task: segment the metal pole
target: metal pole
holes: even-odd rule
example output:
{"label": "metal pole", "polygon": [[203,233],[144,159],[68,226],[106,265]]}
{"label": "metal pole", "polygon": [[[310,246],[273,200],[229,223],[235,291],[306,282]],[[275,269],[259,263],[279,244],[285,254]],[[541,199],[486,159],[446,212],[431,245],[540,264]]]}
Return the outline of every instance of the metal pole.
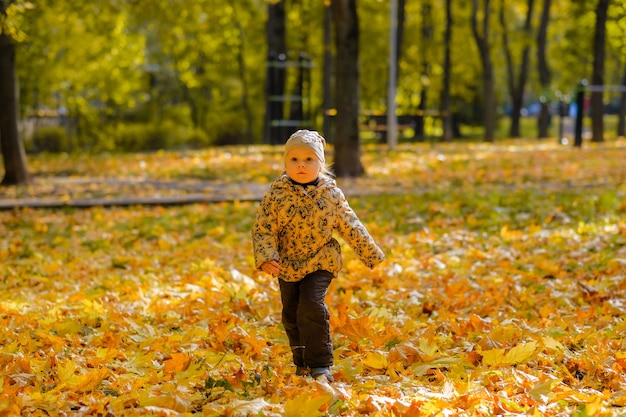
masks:
{"label": "metal pole", "polygon": [[396,104],[396,95],[397,73],[396,69],[397,53],[397,7],[398,9],[397,0],[391,0],[390,9],[390,41],[389,64],[389,74],[387,114],[387,142],[390,150],[395,150],[397,143],[397,127]]}
{"label": "metal pole", "polygon": [[566,143],[566,139],[564,137],[564,126],[565,108],[565,104],[562,98],[559,98],[559,121],[558,144],[562,144]]}
{"label": "metal pole", "polygon": [[575,136],[574,147],[582,147],[582,133],[583,125],[584,107],[584,103],[585,89],[588,83],[587,80],[583,80],[579,83],[576,97],[577,107],[577,113],[575,127]]}

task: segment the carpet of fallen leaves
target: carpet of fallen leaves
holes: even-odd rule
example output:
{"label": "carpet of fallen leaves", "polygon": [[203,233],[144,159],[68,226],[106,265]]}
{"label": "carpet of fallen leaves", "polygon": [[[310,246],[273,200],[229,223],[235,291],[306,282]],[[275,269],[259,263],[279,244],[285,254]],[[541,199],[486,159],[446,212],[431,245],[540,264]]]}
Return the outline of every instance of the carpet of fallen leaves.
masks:
{"label": "carpet of fallen leaves", "polygon": [[[350,202],[389,257],[376,271],[366,270],[346,246],[344,253],[345,267],[328,294],[335,349],[334,384],[295,376],[280,318],[280,298],[274,280],[253,270],[249,233],[256,203],[239,201],[212,204],[44,209],[19,208],[0,211],[0,415],[202,416],[482,416],[505,415],[558,416],[607,416],[623,414],[626,401],[626,144],[620,140],[579,149],[535,142],[511,142],[492,145],[404,145],[392,153],[373,145],[362,152],[367,177],[339,183],[353,194]],[[38,182],[27,189],[5,189],[0,196],[9,199],[37,195],[98,192],[108,196],[129,192],[126,188],[73,187],[67,180],[59,190],[59,177],[83,184],[83,179],[138,178],[179,181],[269,182],[280,168],[280,150],[258,147],[121,156],[76,157],[33,156],[29,162]]]}

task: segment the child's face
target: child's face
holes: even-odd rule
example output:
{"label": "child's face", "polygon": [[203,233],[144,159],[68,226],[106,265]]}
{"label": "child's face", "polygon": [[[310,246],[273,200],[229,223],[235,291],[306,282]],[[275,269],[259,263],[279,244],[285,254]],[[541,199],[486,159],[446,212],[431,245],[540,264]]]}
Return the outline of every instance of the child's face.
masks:
{"label": "child's face", "polygon": [[321,170],[322,166],[315,154],[312,150],[305,148],[292,148],[287,154],[285,160],[285,169],[288,176],[295,181],[299,183],[308,183],[314,181],[318,176]]}

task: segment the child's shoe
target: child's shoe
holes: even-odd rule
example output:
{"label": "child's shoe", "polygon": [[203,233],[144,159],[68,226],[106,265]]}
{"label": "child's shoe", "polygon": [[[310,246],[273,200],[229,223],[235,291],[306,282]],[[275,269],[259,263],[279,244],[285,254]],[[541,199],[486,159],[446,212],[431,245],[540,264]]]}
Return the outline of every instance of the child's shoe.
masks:
{"label": "child's shoe", "polygon": [[334,379],[328,367],[322,367],[320,368],[312,368],[311,371],[311,377],[315,379],[319,379],[323,377],[329,382],[334,382]]}
{"label": "child's shoe", "polygon": [[307,376],[309,373],[309,368],[307,367],[301,366],[297,366],[296,373],[297,376]]}

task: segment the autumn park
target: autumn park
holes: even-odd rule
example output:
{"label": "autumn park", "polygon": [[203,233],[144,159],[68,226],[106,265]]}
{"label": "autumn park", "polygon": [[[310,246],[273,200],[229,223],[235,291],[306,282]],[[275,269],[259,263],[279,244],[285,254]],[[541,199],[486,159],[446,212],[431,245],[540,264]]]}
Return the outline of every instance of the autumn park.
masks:
{"label": "autumn park", "polygon": [[[306,417],[329,416],[617,416],[626,414],[626,39],[626,6],[615,1],[531,0],[422,0],[243,1],[219,0],[111,0],[95,2],[0,0],[0,173],[0,412],[0,416],[153,416]],[[297,129],[314,129],[325,136],[324,157],[347,201],[386,256],[380,265],[370,270],[352,246],[338,236],[343,265],[326,293],[334,361],[328,379],[298,373],[286,331],[279,280],[256,266],[252,233],[265,194],[287,168],[287,139]]]}

